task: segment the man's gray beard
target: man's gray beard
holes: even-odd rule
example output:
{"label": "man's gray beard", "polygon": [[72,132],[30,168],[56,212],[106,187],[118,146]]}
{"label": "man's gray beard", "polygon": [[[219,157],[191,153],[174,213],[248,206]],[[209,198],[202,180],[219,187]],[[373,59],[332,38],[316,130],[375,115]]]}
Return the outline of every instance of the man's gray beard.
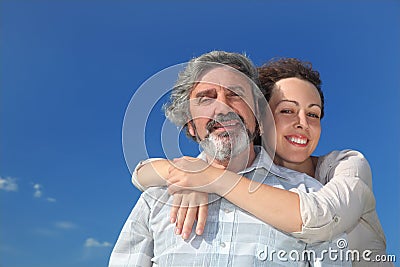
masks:
{"label": "man's gray beard", "polygon": [[240,131],[234,132],[225,132],[218,135],[212,133],[208,135],[208,137],[199,142],[204,151],[208,156],[213,158],[218,161],[225,162],[238,155],[246,149],[249,145],[249,138],[248,133],[243,129],[238,130]]}

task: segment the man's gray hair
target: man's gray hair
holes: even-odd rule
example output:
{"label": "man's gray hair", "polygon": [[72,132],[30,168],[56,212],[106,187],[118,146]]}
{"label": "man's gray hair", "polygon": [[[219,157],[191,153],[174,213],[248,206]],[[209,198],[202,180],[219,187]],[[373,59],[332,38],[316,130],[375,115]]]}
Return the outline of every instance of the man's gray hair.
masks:
{"label": "man's gray hair", "polygon": [[232,53],[221,51],[212,51],[190,60],[184,70],[179,73],[178,79],[171,93],[170,100],[164,107],[166,117],[172,122],[178,126],[183,127],[187,127],[187,124],[191,117],[189,109],[189,97],[191,92],[194,87],[207,72],[213,69],[224,65],[236,69],[248,77],[252,82],[251,86],[253,90],[254,103],[257,103],[259,98],[263,98],[263,95],[259,88],[258,73],[252,62],[244,55],[236,53]]}

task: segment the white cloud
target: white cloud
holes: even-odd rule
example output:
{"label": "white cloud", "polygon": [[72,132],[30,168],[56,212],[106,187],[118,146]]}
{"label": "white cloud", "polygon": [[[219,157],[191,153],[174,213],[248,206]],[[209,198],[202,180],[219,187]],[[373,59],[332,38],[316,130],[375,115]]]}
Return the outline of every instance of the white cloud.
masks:
{"label": "white cloud", "polygon": [[[14,191],[14,192],[18,191],[19,187],[17,183],[17,179],[16,178],[6,177],[7,178],[0,177],[0,190],[9,191]],[[32,186],[34,191],[33,196],[36,198],[41,198],[43,195],[43,186],[38,183],[34,183],[36,184],[31,183]],[[56,202],[56,199],[52,197],[46,197],[46,199],[45,200],[52,203]]]}
{"label": "white cloud", "polygon": [[54,198],[49,197],[46,199],[48,202],[52,202],[52,203],[56,202],[56,199]]}
{"label": "white cloud", "polygon": [[34,184],[33,186],[34,192],[34,197],[39,198],[42,196],[43,192],[42,191],[42,187],[43,189],[42,185],[38,184]]}
{"label": "white cloud", "polygon": [[[42,198],[44,196],[43,191],[43,186],[41,184],[37,183],[36,182],[33,186],[34,191],[33,196],[36,198]],[[56,202],[56,199],[52,197],[46,197],[45,200],[52,203]]]}
{"label": "white cloud", "polygon": [[86,247],[111,247],[112,244],[108,242],[100,242],[93,238],[87,238],[84,245]]}
{"label": "white cloud", "polygon": [[0,189],[6,191],[18,191],[18,184],[16,182],[16,178],[7,177],[5,178],[0,177]]}
{"label": "white cloud", "polygon": [[56,221],[55,226],[60,229],[67,230],[77,228],[77,224],[76,226],[74,223],[66,221],[59,221],[61,222],[57,222]]}

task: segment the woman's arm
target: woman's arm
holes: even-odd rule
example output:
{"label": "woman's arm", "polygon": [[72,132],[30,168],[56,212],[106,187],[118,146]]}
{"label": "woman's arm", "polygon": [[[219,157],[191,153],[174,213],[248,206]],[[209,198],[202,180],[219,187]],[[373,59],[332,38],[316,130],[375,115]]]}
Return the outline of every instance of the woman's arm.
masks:
{"label": "woman's arm", "polygon": [[[208,193],[185,190],[174,194],[173,198],[173,202],[170,213],[170,219],[171,223],[176,223],[175,233],[185,239],[188,238],[193,227],[195,220],[197,220],[196,229],[196,234],[200,235],[203,233],[208,214]],[[168,175],[168,170],[171,165],[171,162],[165,159],[157,158],[142,161],[137,165],[132,175],[132,182],[139,190],[143,191],[152,186],[166,186],[167,183],[165,179]]]}
{"label": "woman's arm", "polygon": [[[249,193],[250,180],[235,173],[212,167],[200,159],[193,159],[186,162],[188,165],[181,165],[179,169],[192,169],[192,171],[186,172],[180,172],[188,175],[189,179],[200,179],[202,184],[215,180],[213,177],[224,176],[223,180],[217,185],[213,189],[205,190],[205,192],[216,193],[224,197],[236,205],[246,210],[265,222],[277,227],[283,231],[292,232],[300,231],[302,223],[299,211],[299,198],[297,194],[289,191],[276,188],[263,184],[259,184],[260,188],[254,192]],[[197,212],[198,218],[196,231],[197,235],[202,233],[206,222],[207,210],[205,196],[200,194],[196,195],[188,191],[181,193],[182,187],[174,193],[174,204],[171,210],[171,222],[176,222],[177,234],[182,234],[184,238],[190,234]],[[169,173],[168,169],[173,168],[173,164],[164,159],[152,159],[140,163],[135,169],[132,178],[134,185],[140,189],[145,189],[152,186],[163,186],[167,185],[166,179]],[[206,164],[203,172],[192,172],[197,168],[202,169],[202,167],[194,165],[196,161]],[[196,191],[195,185],[186,184],[182,186]],[[235,186],[235,182],[239,180],[241,181]],[[198,212],[196,207],[202,207]],[[207,167],[211,168],[206,172]]]}
{"label": "woman's arm", "polygon": [[[265,222],[283,231],[289,232],[298,238],[309,243],[328,240],[340,233],[345,232],[356,224],[367,208],[375,209],[375,202],[371,187],[371,172],[368,163],[360,152],[354,151],[335,151],[324,157],[319,173],[321,181],[327,183],[320,191],[308,193],[297,190],[287,191],[263,184],[254,192],[250,193],[248,189],[250,184],[250,180],[234,173],[209,166],[201,172],[180,172],[173,168],[175,172],[169,175],[169,181],[183,187],[200,191],[220,194],[233,203],[246,210]],[[143,186],[156,185],[165,185],[168,169],[172,165],[165,160],[152,165],[147,163],[139,169],[138,179]],[[155,173],[162,184],[156,184],[154,180],[141,178],[141,174],[150,173]],[[188,225],[183,225],[184,220],[182,217],[177,229],[189,229]],[[175,218],[178,209],[170,214]],[[177,192],[182,188],[175,188],[170,192]],[[149,166],[150,170],[142,169]],[[158,166],[159,170],[154,170]]]}
{"label": "woman's arm", "polygon": [[297,191],[300,198],[300,208],[303,224],[302,230],[292,235],[309,243],[326,240],[339,234],[351,230],[359,221],[363,214],[375,210],[375,199],[372,190],[372,174],[368,162],[360,152],[352,150],[345,150],[343,151],[334,151],[321,158],[320,168],[318,169],[316,174],[319,179],[325,186],[320,190],[316,192],[308,193]]}
{"label": "woman's arm", "polygon": [[154,158],[152,159],[148,159],[139,163],[136,167],[132,175],[132,182],[139,190],[143,191],[148,188],[154,186],[166,186],[167,184],[165,178],[168,174],[168,168],[170,167],[170,163],[168,160],[159,158]]}
{"label": "woman's arm", "polygon": [[[249,212],[261,220],[281,230],[288,232],[293,232],[300,231],[302,224],[299,205],[299,197],[296,193],[255,182],[245,177],[229,171],[211,166],[202,160],[188,157],[184,157],[174,162],[176,167],[170,167],[169,176],[165,178],[170,183],[169,190],[172,194],[178,192],[183,189],[187,189],[210,193],[214,193],[220,195],[239,207]],[[256,190],[248,190],[251,188],[256,188]]]}
{"label": "woman's arm", "polygon": [[281,230],[291,233],[298,238],[310,243],[328,240],[335,236],[348,230],[357,224],[366,207],[374,208],[374,198],[370,187],[371,183],[371,172],[368,163],[360,152],[352,151],[330,153],[323,161],[328,165],[322,168],[325,172],[321,178],[328,182],[320,191],[309,193],[293,190],[294,192],[279,189],[268,185],[260,184],[257,190],[253,192],[248,191],[250,184],[255,182],[234,173],[209,166],[205,168],[202,161],[193,159],[179,162],[180,168],[194,168],[184,165],[195,162],[201,166],[195,167],[204,171],[194,172],[184,172],[171,167],[167,180],[174,185],[169,187],[171,193],[179,191],[182,187],[200,191],[219,194],[238,206],[246,210],[265,222]]}

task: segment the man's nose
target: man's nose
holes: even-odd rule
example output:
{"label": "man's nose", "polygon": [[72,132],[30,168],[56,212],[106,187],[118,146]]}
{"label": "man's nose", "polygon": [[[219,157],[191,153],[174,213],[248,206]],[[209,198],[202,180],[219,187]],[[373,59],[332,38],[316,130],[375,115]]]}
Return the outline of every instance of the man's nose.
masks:
{"label": "man's nose", "polygon": [[225,95],[220,95],[222,96],[218,96],[218,97],[214,103],[215,107],[214,108],[214,113],[217,114],[223,114],[225,115],[229,113],[229,112],[233,112],[232,108],[230,105],[229,101]]}

